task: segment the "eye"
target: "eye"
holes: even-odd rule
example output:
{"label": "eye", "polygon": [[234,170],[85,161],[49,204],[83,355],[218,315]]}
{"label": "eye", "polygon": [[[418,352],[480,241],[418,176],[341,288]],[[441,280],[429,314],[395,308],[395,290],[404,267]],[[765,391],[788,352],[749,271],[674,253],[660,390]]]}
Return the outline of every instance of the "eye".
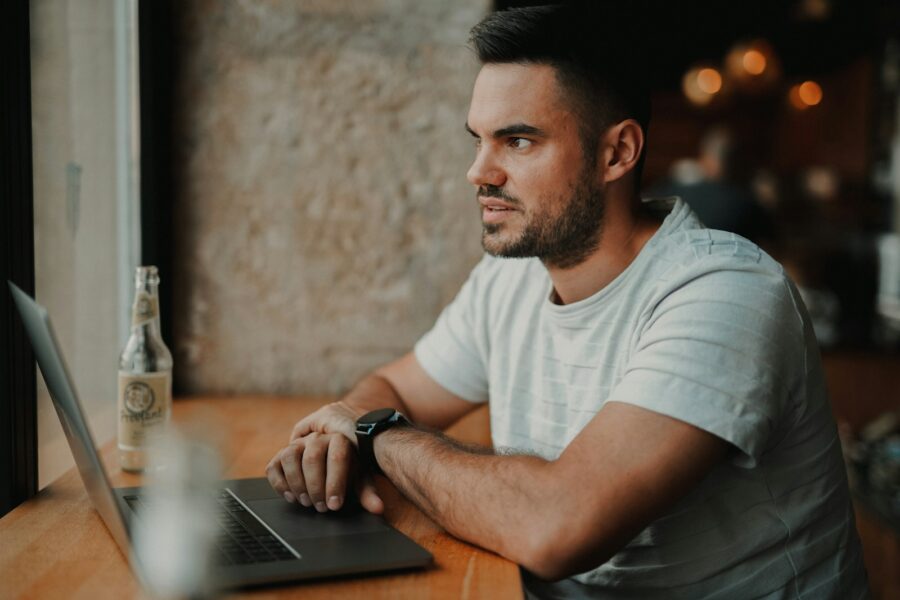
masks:
{"label": "eye", "polygon": [[508,143],[511,148],[518,150],[524,150],[528,149],[532,145],[533,141],[523,138],[518,137],[510,138]]}

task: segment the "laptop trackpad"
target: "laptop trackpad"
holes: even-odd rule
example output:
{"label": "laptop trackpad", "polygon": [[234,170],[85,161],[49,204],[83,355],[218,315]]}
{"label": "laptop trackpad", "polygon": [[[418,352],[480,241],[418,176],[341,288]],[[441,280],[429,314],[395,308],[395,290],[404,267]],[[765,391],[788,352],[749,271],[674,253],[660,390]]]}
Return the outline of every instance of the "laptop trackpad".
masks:
{"label": "laptop trackpad", "polygon": [[289,503],[280,498],[246,501],[246,505],[285,540],[311,538],[330,537],[351,534],[371,533],[390,529],[380,517],[371,514],[361,509],[347,511],[319,513],[313,509],[303,507],[298,504]]}

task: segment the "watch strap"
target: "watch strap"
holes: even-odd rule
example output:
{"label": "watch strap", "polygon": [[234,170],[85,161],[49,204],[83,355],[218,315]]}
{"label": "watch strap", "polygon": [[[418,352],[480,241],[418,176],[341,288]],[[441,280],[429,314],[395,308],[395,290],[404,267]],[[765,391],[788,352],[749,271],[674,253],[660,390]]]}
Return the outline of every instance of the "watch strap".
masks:
{"label": "watch strap", "polygon": [[[382,409],[365,414],[357,420],[356,435],[361,469],[372,473],[385,475],[377,461],[374,450],[374,440],[376,436],[385,431],[399,425],[408,425],[409,421],[398,411],[394,410],[388,413]],[[373,415],[379,418],[372,419]]]}
{"label": "watch strap", "polygon": [[357,437],[361,471],[382,475],[384,474],[377,462],[374,452],[374,435],[368,434],[361,434],[357,430]]}

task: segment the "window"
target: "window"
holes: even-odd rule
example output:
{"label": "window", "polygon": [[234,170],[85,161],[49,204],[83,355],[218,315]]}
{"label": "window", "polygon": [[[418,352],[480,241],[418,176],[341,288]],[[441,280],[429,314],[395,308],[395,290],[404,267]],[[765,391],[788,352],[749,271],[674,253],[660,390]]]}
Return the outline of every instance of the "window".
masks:
{"label": "window", "polygon": [[[88,3],[72,3],[66,0],[31,0],[31,77],[34,187],[34,265],[36,299],[49,310],[79,395],[98,444],[115,437],[116,367],[118,354],[128,335],[133,272],[140,255],[138,185],[137,0],[100,0]],[[38,377],[38,403],[37,416],[39,487],[47,485],[72,465],[71,454],[42,379]]]}

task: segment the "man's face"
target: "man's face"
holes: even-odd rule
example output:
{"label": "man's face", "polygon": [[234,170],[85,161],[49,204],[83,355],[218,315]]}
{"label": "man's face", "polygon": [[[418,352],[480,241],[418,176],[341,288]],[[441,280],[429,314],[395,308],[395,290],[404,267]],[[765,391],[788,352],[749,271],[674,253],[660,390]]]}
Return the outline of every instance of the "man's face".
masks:
{"label": "man's face", "polygon": [[482,241],[485,251],[495,256],[518,257],[537,256],[549,266],[565,268],[577,265],[598,247],[604,203],[603,192],[593,163],[586,162],[581,142],[578,118],[565,99],[552,67],[544,65],[490,64],[483,67],[476,80],[466,126],[476,139],[477,155],[466,177],[478,188],[477,197],[482,211],[483,233]]}

